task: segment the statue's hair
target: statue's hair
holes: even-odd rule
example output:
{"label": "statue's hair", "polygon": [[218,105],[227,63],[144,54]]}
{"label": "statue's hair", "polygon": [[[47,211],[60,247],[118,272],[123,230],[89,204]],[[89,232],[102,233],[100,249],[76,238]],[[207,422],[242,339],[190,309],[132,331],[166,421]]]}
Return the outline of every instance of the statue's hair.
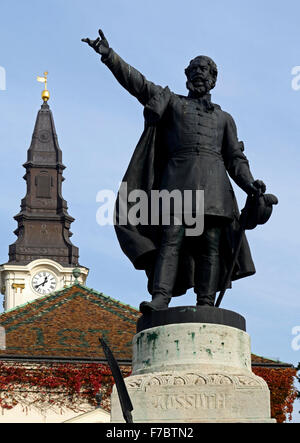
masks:
{"label": "statue's hair", "polygon": [[216,64],[210,57],[201,55],[202,56],[198,56],[191,60],[189,66],[185,69],[185,73],[187,77],[189,76],[189,72],[192,64],[200,59],[205,60],[207,63],[210,69],[211,79],[212,77],[211,84],[211,88],[209,89],[213,89],[215,87],[217,80],[218,73],[218,69]]}

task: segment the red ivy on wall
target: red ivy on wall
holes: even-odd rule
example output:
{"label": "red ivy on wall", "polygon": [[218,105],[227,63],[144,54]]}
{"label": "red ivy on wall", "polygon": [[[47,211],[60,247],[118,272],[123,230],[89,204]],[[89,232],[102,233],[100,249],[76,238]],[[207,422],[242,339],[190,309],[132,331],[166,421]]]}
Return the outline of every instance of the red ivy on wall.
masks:
{"label": "red ivy on wall", "polygon": [[[34,406],[39,409],[46,409],[50,406],[62,409],[67,408],[77,412],[81,412],[80,405],[87,403],[91,405],[96,405],[95,395],[100,391],[102,395],[102,401],[101,406],[108,411],[110,410],[110,396],[113,384],[113,380],[110,369],[106,366],[101,364],[59,364],[41,365],[11,364],[0,362],[0,407],[7,409],[11,409],[19,403],[25,408]],[[129,375],[131,368],[123,368],[123,376]]]}
{"label": "red ivy on wall", "polygon": [[[20,403],[24,409],[34,407],[40,410],[46,410],[50,407],[58,410],[70,409],[75,412],[84,412],[82,405],[87,403],[92,406],[96,406],[95,396],[100,391],[102,395],[102,401],[101,406],[110,412],[110,395],[114,381],[108,366],[101,364],[70,364],[55,363],[47,364],[30,364],[0,362],[0,408],[11,409]],[[298,369],[289,368],[277,369],[258,367],[254,367],[253,372],[264,379],[268,384],[271,394],[271,416],[276,419],[278,423],[282,423],[291,418],[294,400],[297,396],[297,392],[294,386],[294,379]],[[130,375],[130,367],[121,367],[124,377]]]}
{"label": "red ivy on wall", "polygon": [[291,415],[293,411],[293,404],[297,396],[297,392],[294,385],[294,381],[297,371],[295,368],[271,368],[255,367],[251,370],[258,376],[262,377],[266,382],[270,390],[271,398],[271,417],[276,419],[278,423],[284,423],[287,419],[291,420]]}

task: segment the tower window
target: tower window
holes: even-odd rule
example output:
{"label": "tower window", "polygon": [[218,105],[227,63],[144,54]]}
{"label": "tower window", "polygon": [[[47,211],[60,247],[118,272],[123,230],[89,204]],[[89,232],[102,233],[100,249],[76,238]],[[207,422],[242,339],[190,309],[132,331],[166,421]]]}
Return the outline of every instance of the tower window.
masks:
{"label": "tower window", "polygon": [[52,178],[51,176],[44,174],[42,175],[38,175],[36,178],[36,187],[37,185],[36,193],[36,197],[39,198],[51,198],[51,194]]}

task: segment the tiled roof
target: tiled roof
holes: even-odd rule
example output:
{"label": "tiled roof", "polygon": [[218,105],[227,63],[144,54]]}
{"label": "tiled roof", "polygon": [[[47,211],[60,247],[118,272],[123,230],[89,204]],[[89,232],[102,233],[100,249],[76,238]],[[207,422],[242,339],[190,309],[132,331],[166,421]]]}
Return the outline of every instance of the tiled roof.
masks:
{"label": "tiled roof", "polygon": [[0,355],[7,355],[67,357],[96,358],[94,359],[104,358],[101,345],[98,340],[100,336],[104,337],[118,360],[131,360],[131,342],[136,330],[136,323],[140,314],[136,309],[79,284],[75,285],[23,305],[0,315],[0,326],[5,327],[6,337],[6,350],[0,351]]}
{"label": "tiled roof", "polygon": [[252,365],[259,366],[259,365],[266,366],[270,366],[278,367],[280,366],[285,367],[289,367],[293,366],[287,363],[284,363],[278,360],[267,358],[259,356],[252,354]]}

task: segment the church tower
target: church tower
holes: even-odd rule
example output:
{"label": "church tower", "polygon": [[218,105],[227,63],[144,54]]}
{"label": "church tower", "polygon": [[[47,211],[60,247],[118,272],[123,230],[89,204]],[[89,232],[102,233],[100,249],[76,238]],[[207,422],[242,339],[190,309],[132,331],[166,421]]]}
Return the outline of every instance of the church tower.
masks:
{"label": "church tower", "polygon": [[24,177],[27,188],[26,196],[22,199],[20,212],[14,217],[18,224],[15,232],[17,239],[9,248],[9,261],[0,267],[0,286],[1,292],[4,296],[4,309],[7,310],[58,290],[70,285],[74,282],[73,269],[77,268],[78,281],[84,285],[88,274],[88,269],[78,265],[79,249],[69,240],[72,235],[70,229],[71,223],[75,220],[68,213],[67,203],[63,198],[62,193],[63,171],[65,167],[62,162],[62,152],[59,146],[52,113],[48,103],[50,96],[47,87],[47,72],[44,77],[38,77],[39,81],[44,81],[45,89],[42,95],[43,103],[38,113],[31,143],[24,166],[26,172]]}

